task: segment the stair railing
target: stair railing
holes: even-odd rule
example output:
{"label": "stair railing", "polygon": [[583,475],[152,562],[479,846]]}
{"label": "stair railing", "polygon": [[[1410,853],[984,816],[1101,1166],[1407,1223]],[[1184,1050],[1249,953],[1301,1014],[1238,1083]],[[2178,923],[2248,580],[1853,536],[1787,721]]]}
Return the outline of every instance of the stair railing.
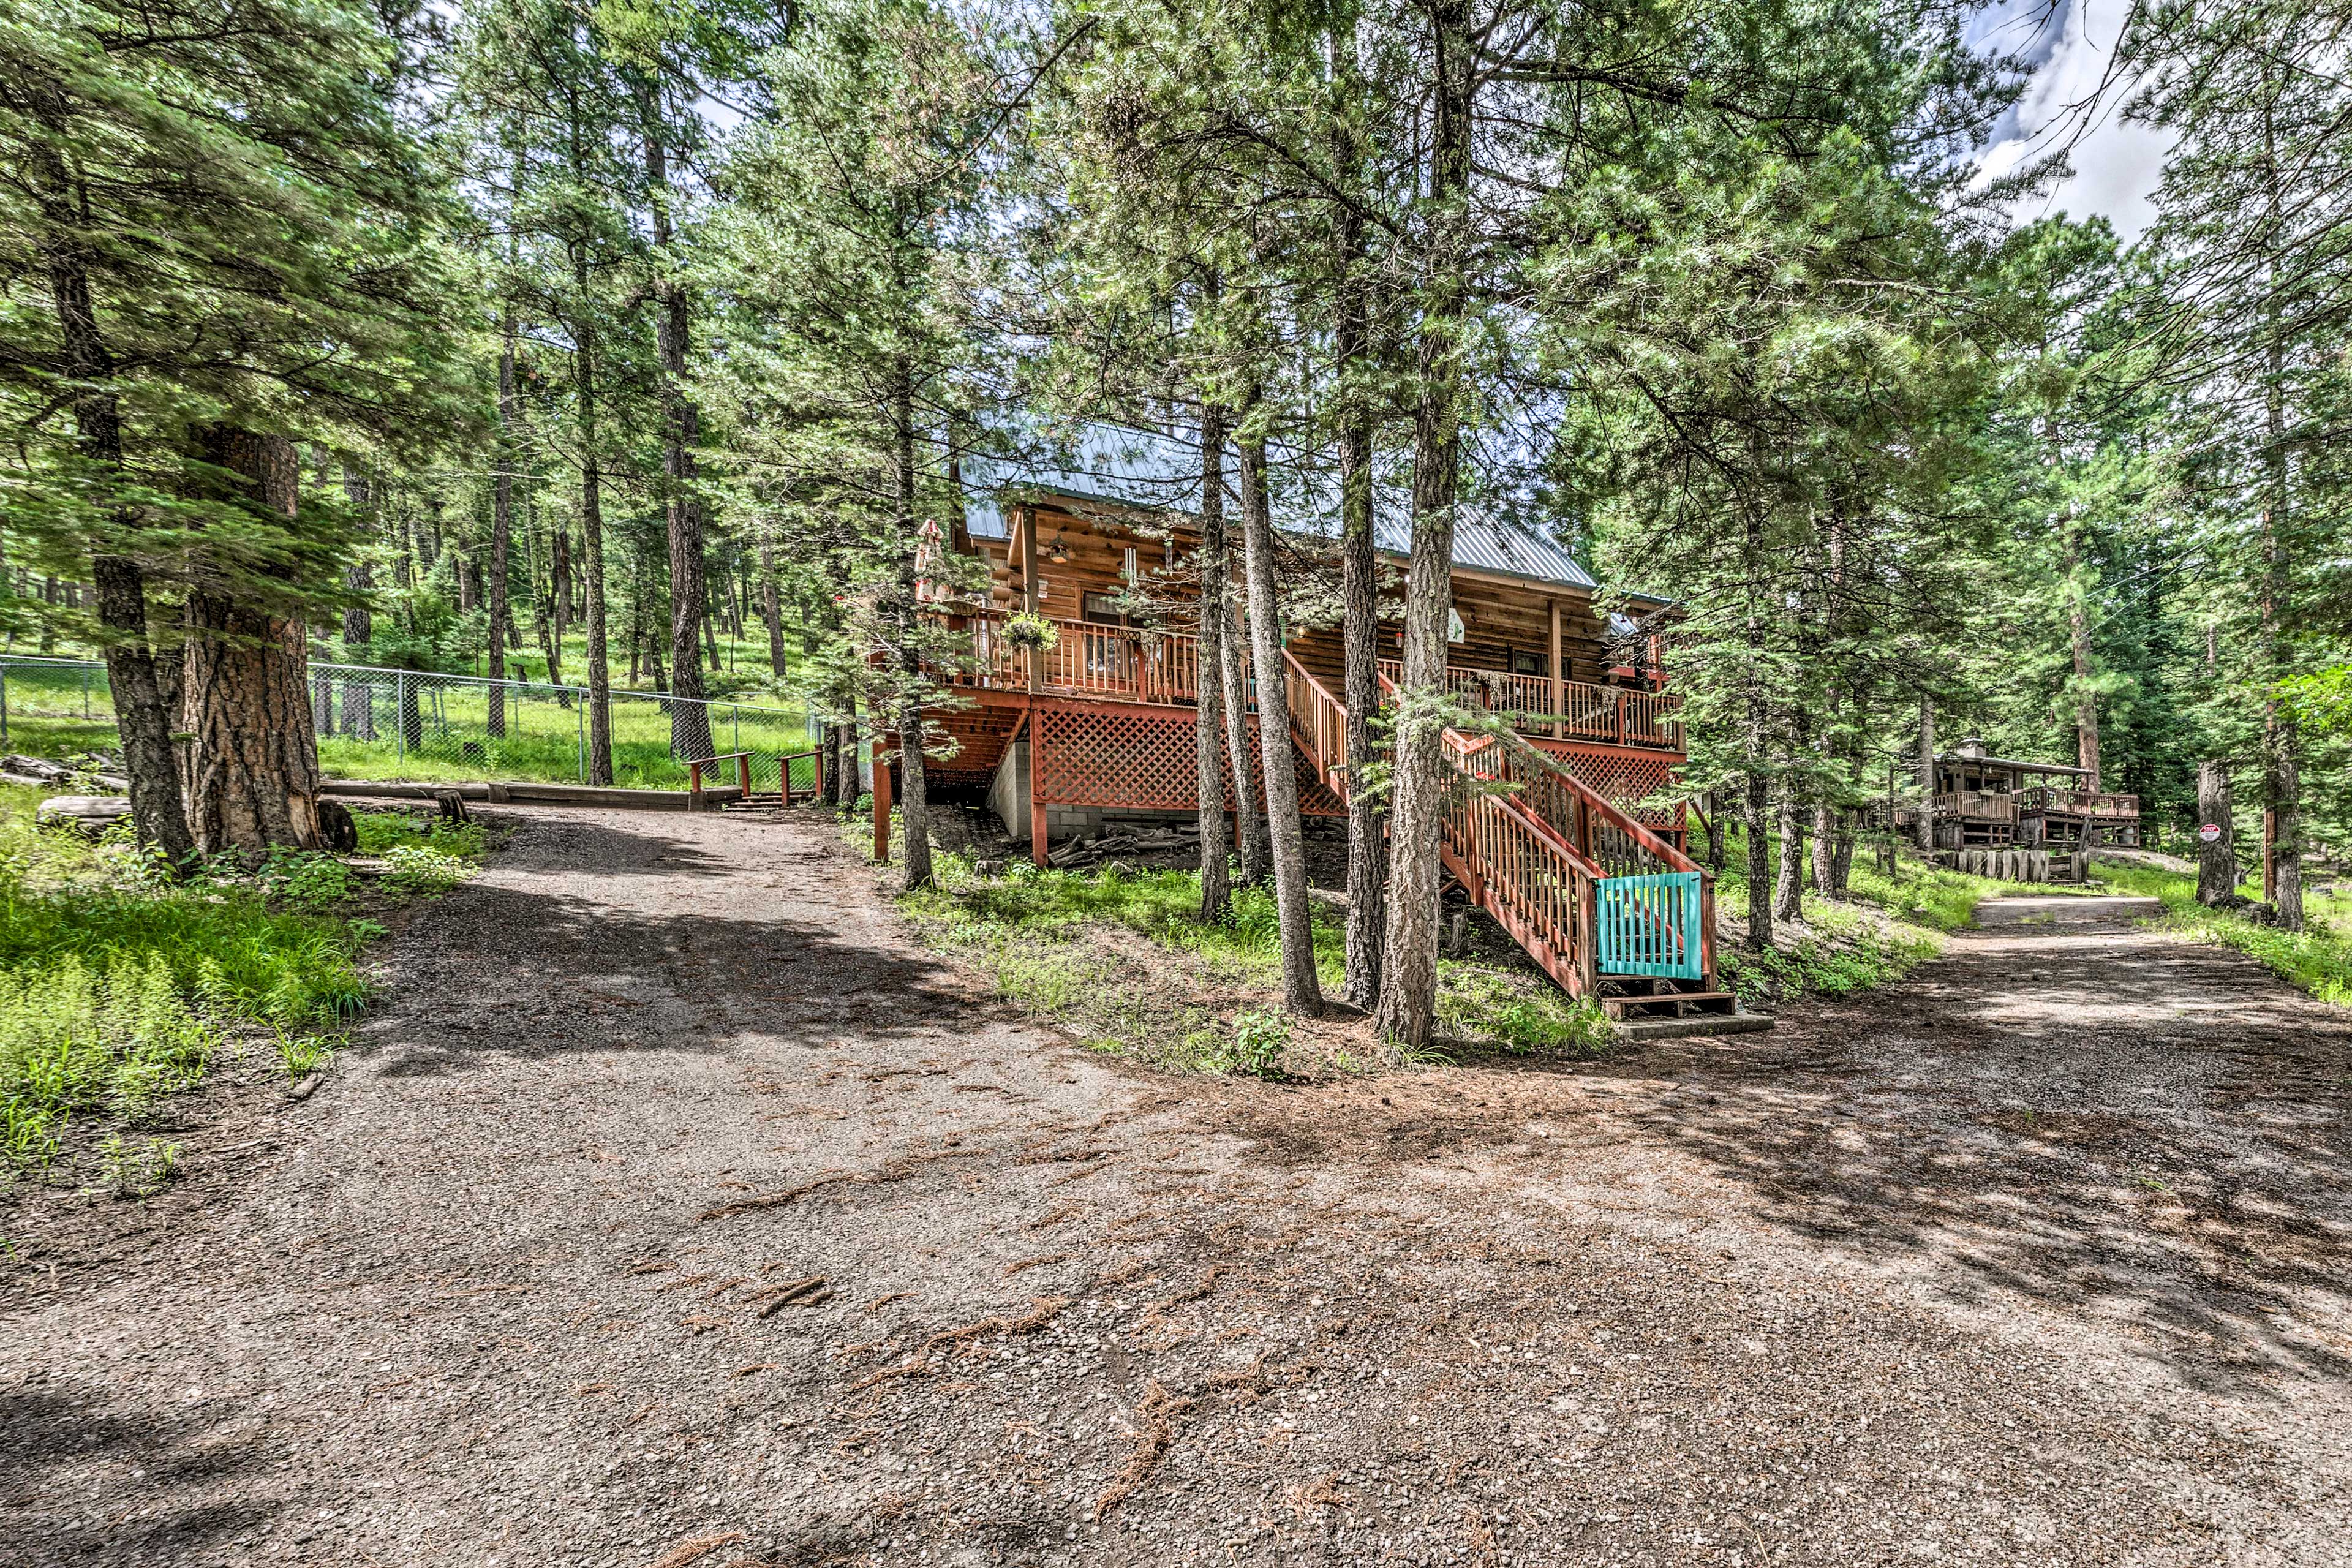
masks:
{"label": "stair railing", "polygon": [[1286,648],[1284,654],[1286,687],[1293,726],[1322,778],[1330,782],[1336,773],[1343,775],[1349,761],[1347,747],[1348,713],[1343,704]]}

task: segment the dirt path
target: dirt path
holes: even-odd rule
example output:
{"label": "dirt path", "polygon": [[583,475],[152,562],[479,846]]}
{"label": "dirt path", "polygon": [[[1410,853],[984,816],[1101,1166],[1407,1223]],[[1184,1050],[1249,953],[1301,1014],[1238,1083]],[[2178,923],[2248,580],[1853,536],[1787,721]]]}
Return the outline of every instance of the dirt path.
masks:
{"label": "dirt path", "polygon": [[494,868],[396,939],[390,997],[319,1095],[279,1114],[275,1152],[203,1163],[146,1249],[13,1277],[0,1309],[0,1563],[398,1564],[1567,1563],[2342,1563],[2347,1529],[2346,1026],[2233,958],[2130,931],[2032,927],[1972,936],[1895,994],[1732,1042],[1688,1042],[1597,1068],[1475,1066],[1310,1089],[1157,1079],[1124,1071],[1013,1018],[912,949],[831,831],[810,824],[581,813],[530,817]]}

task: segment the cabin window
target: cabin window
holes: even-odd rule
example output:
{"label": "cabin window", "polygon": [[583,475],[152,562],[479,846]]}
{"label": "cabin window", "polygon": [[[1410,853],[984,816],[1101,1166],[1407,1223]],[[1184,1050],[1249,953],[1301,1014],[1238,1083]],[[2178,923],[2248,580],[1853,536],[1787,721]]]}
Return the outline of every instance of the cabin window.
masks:
{"label": "cabin window", "polygon": [[1510,655],[1510,669],[1513,674],[1540,677],[1549,677],[1549,654],[1528,650],[1513,649]]}
{"label": "cabin window", "polygon": [[1082,608],[1082,619],[1090,623],[1113,626],[1123,626],[1126,618],[1120,609],[1118,596],[1108,593],[1089,592],[1083,595]]}

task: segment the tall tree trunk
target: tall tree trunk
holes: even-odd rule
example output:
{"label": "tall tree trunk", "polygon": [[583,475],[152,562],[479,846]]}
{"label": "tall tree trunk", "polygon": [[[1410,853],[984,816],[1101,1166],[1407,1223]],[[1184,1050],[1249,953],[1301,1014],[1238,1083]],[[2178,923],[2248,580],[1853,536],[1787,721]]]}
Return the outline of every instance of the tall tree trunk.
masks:
{"label": "tall tree trunk", "polygon": [[2100,722],[2093,676],[2086,591],[2079,577],[2082,570],[2078,520],[2074,504],[2067,503],[2060,528],[2074,689],[2078,742],[2078,765],[2084,771],[2084,788],[2095,794],[2101,790]]}
{"label": "tall tree trunk", "polygon": [[2219,828],[2218,837],[2206,843],[2200,832],[2198,854],[2198,902],[2211,907],[2234,895],[2240,878],[2235,848],[2231,773],[2224,763],[2210,760],[2200,763],[2197,802],[2200,827],[2210,826]]}
{"label": "tall tree trunk", "polygon": [[[2302,841],[2298,719],[2278,695],[2278,684],[2294,673],[2288,637],[2293,573],[2285,395],[2286,350],[2281,300],[2288,286],[2274,254],[2265,263],[2264,491],[2261,525],[2263,575],[2260,596],[2260,617],[2265,668],[2263,750],[2264,797],[2263,900],[2274,908],[2280,927],[2298,932],[2305,926],[2301,879]],[[2268,184],[2263,244],[2273,247],[2282,226],[2282,172],[2276,136],[2276,93],[2266,92],[2263,100],[2263,170]]]}
{"label": "tall tree trunk", "polygon": [[1258,693],[1260,758],[1264,777],[1281,952],[1285,1006],[1293,1012],[1319,1016],[1323,1007],[1313,943],[1312,911],[1303,859],[1303,845],[1278,599],[1275,583],[1274,536],[1265,478],[1265,444],[1262,435],[1244,434],[1238,447],[1250,628]]}
{"label": "tall tree trunk", "polygon": [[[1203,688],[1213,678],[1219,684],[1226,762],[1233,781],[1234,817],[1241,881],[1253,886],[1265,879],[1271,858],[1250,761],[1247,696],[1241,672],[1241,643],[1230,604],[1232,569],[1228,533],[1224,523],[1222,448],[1213,475],[1217,488],[1213,511],[1204,494],[1201,561],[1202,593],[1200,608],[1202,638],[1200,681]],[[1208,663],[1213,635],[1216,663]],[[1204,460],[1204,484],[1213,473]],[[1225,425],[1222,416],[1218,422],[1222,438]]]}
{"label": "tall tree trunk", "polygon": [[[160,848],[173,868],[187,866],[194,850],[173,742],[171,710],[165,705],[148,625],[143,567],[127,550],[139,518],[126,507],[108,511],[109,547],[93,552],[91,566],[110,686],[115,706],[134,825],[142,843]],[[65,237],[77,231],[63,179],[56,179],[58,237],[48,244],[47,258],[68,374],[79,390],[74,404],[79,455],[110,479],[121,476],[123,459],[120,405],[111,386],[116,364],[102,335],[79,242]]]}
{"label": "tall tree trunk", "polygon": [[[1366,777],[1376,750],[1372,719],[1380,705],[1378,570],[1373,519],[1372,465],[1375,426],[1360,380],[1370,372],[1370,315],[1362,216],[1352,204],[1341,204],[1336,217],[1339,308],[1333,347],[1340,407],[1338,446],[1343,604],[1343,685],[1348,756],[1348,880],[1343,993],[1349,1004],[1368,1014],[1377,1007],[1381,992],[1386,868],[1385,815]],[[1343,114],[1334,155],[1346,178],[1356,178],[1365,163],[1363,139]],[[1352,38],[1335,38],[1332,52],[1345,89],[1357,90]]]}
{"label": "tall tree trunk", "polygon": [[1761,768],[1753,768],[1747,776],[1743,804],[1746,874],[1748,891],[1746,946],[1759,951],[1771,949],[1775,943],[1773,879],[1770,853],[1769,781]]}
{"label": "tall tree trunk", "polygon": [[1916,766],[1921,800],[1917,831],[1917,846],[1923,853],[1932,855],[1935,848],[1933,806],[1937,792],[1936,740],[1933,698],[1924,691],[1919,696]]}
{"label": "tall tree trunk", "polygon": [[[307,635],[301,620],[278,616],[216,586],[191,590],[185,600],[186,647],[183,687],[187,729],[195,735],[189,821],[197,850],[259,852],[274,847],[313,850],[320,846],[316,738],[307,686]],[[298,460],[292,442],[231,426],[211,426],[197,436],[202,460],[237,478],[241,500],[289,520],[299,512]]]}
{"label": "tall tree trunk", "polygon": [[[593,326],[584,313],[574,326],[574,360],[581,476],[582,563],[585,575],[584,616],[588,696],[588,783],[609,787],[614,782],[604,561],[602,528],[597,395],[594,383],[596,339]],[[574,251],[575,283],[583,304],[588,300],[589,285],[584,252]]]}
{"label": "tall tree trunk", "polygon": [[1466,0],[1434,0],[1426,9],[1431,34],[1433,99],[1425,256],[1420,282],[1423,310],[1417,347],[1412,532],[1405,612],[1403,676],[1395,731],[1387,929],[1376,1029],[1383,1040],[1407,1049],[1425,1046],[1434,1021],[1442,819],[1449,781],[1443,749],[1448,702],[1445,687],[1452,556],[1459,482],[1462,368],[1460,357],[1465,281],[1471,118],[1475,85]]}
{"label": "tall tree trunk", "polygon": [[[502,316],[499,382],[499,438],[492,500],[492,537],[488,584],[488,678],[495,683],[506,679],[506,651],[513,501],[513,458],[518,403],[515,378],[515,323],[510,310]],[[507,734],[506,694],[501,684],[487,688],[488,735],[497,741]]]}
{"label": "tall tree trunk", "polygon": [[[1221,607],[1221,671],[1227,758],[1234,782],[1236,855],[1241,883],[1246,886],[1261,885],[1270,873],[1271,851],[1250,757],[1248,683],[1243,674],[1244,637],[1229,605]],[[1223,563],[1218,576],[1230,584],[1234,572],[1227,538],[1221,527],[1217,548]]]}
{"label": "tall tree trunk", "polygon": [[569,526],[559,521],[552,531],[551,545],[551,601],[548,626],[549,680],[552,683],[562,682],[562,660],[565,637],[571,622],[570,612],[572,592]]}
{"label": "tall tree trunk", "polygon": [[[672,755],[681,759],[705,759],[714,754],[698,647],[707,610],[701,503],[696,489],[699,412],[683,388],[689,336],[687,291],[667,272],[655,282],[661,400],[664,421],[663,454],[671,612],[669,658],[672,697],[684,700],[669,702]],[[650,91],[643,96],[646,125],[643,155],[652,199],[653,237],[657,254],[667,258],[673,244],[666,149],[656,129]]]}
{"label": "tall tree trunk", "polygon": [[934,877],[929,831],[925,771],[923,708],[927,686],[920,666],[919,605],[917,599],[918,510],[914,446],[913,376],[910,363],[902,354],[894,362],[891,384],[897,545],[901,553],[898,586],[899,690],[897,715],[905,867],[903,887],[910,892],[933,886]]}
{"label": "tall tree trunk", "polygon": [[781,681],[788,673],[782,636],[781,594],[775,565],[772,542],[761,542],[759,554],[761,585],[761,608],[766,626],[772,674]]}
{"label": "tall tree trunk", "polygon": [[[1223,646],[1229,624],[1220,611],[1226,595],[1223,513],[1224,488],[1222,457],[1226,433],[1223,405],[1204,395],[1202,405],[1202,545],[1196,647],[1196,782],[1200,854],[1201,920],[1213,923],[1229,917],[1232,893],[1225,797],[1223,668]],[[1246,788],[1247,775],[1236,781],[1236,794]]]}
{"label": "tall tree trunk", "polygon": [[1369,421],[1350,425],[1339,441],[1342,532],[1344,699],[1349,757],[1349,842],[1345,992],[1349,1003],[1368,1013],[1376,1009],[1381,991],[1387,858],[1385,814],[1366,776],[1377,755],[1373,719],[1380,706],[1378,569],[1373,522],[1371,476],[1372,437]]}
{"label": "tall tree trunk", "polygon": [[[373,590],[373,566],[362,557],[352,561],[345,569],[344,586],[354,597],[342,610],[341,635],[346,658],[362,663],[370,662],[367,651],[373,637],[373,613],[365,595]],[[378,738],[373,720],[373,687],[364,678],[346,681],[341,691],[341,729],[354,739],[372,742]],[[371,540],[376,535],[373,487],[364,467],[348,458],[341,465],[345,498]]]}
{"label": "tall tree trunk", "polygon": [[1801,919],[1801,896],[1806,881],[1804,818],[1800,807],[1800,777],[1791,759],[1783,759],[1790,763],[1781,779],[1778,820],[1780,837],[1774,895],[1774,915],[1778,921],[1788,921]]}

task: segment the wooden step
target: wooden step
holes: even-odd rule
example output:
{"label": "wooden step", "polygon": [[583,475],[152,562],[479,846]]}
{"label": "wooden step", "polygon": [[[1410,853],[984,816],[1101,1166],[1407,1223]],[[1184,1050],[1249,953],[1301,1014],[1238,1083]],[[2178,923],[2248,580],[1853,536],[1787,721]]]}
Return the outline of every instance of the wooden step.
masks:
{"label": "wooden step", "polygon": [[1731,992],[1711,991],[1707,992],[1671,992],[1644,995],[1602,995],[1600,999],[1604,1010],[1612,1019],[1672,1018],[1705,1016],[1727,1016],[1738,1012],[1737,996]]}

